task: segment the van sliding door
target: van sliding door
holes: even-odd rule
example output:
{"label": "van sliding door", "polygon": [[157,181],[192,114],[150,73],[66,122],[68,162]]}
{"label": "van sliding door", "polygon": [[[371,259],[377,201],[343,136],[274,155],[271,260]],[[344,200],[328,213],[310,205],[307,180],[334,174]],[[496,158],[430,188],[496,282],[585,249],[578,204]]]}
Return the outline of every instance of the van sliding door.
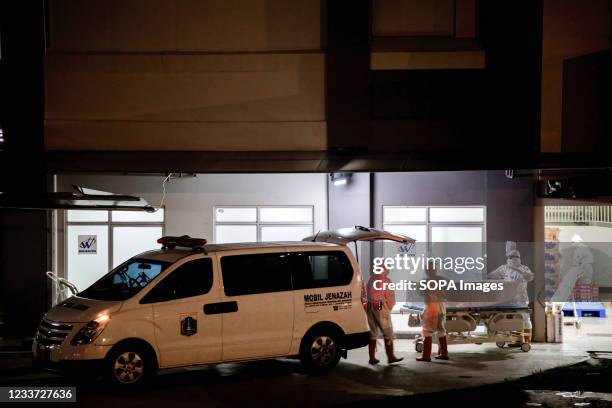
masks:
{"label": "van sliding door", "polygon": [[223,337],[222,354],[225,361],[232,360],[286,355],[290,350],[293,330],[294,316],[293,296],[291,282],[291,273],[287,253],[280,251],[276,253],[265,252],[257,254],[247,253],[222,256],[220,260],[224,290],[223,303],[232,304],[232,310],[222,314],[223,318]]}

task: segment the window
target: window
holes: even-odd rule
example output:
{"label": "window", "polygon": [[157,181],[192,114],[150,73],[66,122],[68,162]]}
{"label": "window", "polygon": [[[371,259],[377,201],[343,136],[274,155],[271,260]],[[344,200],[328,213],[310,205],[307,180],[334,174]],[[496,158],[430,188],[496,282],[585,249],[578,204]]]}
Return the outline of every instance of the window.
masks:
{"label": "window", "polygon": [[454,226],[431,226],[431,242],[482,242],[483,238],[483,228],[479,226],[462,226],[458,227]]}
{"label": "window", "polygon": [[429,218],[430,222],[476,222],[480,223],[484,222],[484,207],[431,207],[429,210]]}
{"label": "window", "polygon": [[112,211],[112,221],[116,223],[123,222],[127,223],[144,222],[155,222],[160,223],[164,221],[164,209],[160,209],[154,212],[134,211]]}
{"label": "window", "polygon": [[305,253],[293,254],[289,255],[292,261],[292,271],[293,285],[294,289],[302,289],[317,288],[348,285],[351,281],[353,276],[353,268],[347,256],[342,252],[320,252],[316,253],[306,252]]}
{"label": "window", "polygon": [[[475,257],[481,257],[485,252],[483,244],[486,240],[486,230],[485,226],[486,210],[485,206],[420,206],[416,207],[406,206],[383,206],[383,229],[393,233],[404,234],[417,240],[416,245],[410,249],[409,255],[416,256],[423,254],[428,256]],[[398,253],[402,252],[398,243],[383,243],[383,257],[395,257]],[[483,279],[482,272],[476,272],[462,275],[462,279],[469,281],[477,281]],[[400,272],[391,271],[391,279],[395,281],[404,278]],[[447,275],[440,271],[441,276],[451,279],[457,278],[451,274]],[[396,298],[400,299],[404,294],[396,290]],[[416,273],[418,275],[424,273],[422,266]]]}
{"label": "window", "polygon": [[312,226],[262,226],[260,230],[261,240],[262,242],[271,241],[294,241],[299,240],[312,234]]}
{"label": "window", "polygon": [[156,286],[142,299],[141,303],[148,303],[161,302],[197,296],[208,293],[212,287],[213,281],[213,272],[212,261],[209,257],[190,261],[180,266]]}
{"label": "window", "polygon": [[133,256],[146,251],[160,248],[156,241],[163,235],[164,209],[159,209],[152,213],[136,211],[78,210],[66,210],[65,215],[66,224],[64,261],[66,268],[66,278],[75,284],[81,290],[86,288],[108,272],[109,268],[113,268],[121,264]]}
{"label": "window", "polygon": [[383,229],[395,233],[407,235],[417,240],[417,243],[431,242],[486,242],[485,229],[485,206],[477,206],[437,207],[383,206]]}
{"label": "window", "polygon": [[169,263],[165,262],[142,259],[135,259],[119,266],[107,274],[85,290],[79,293],[79,296],[86,298],[100,300],[111,300],[115,301],[128,299],[137,293],[169,266]]}
{"label": "window", "polygon": [[67,222],[107,222],[109,218],[108,211],[88,210],[67,210]]}
{"label": "window", "polygon": [[257,229],[256,225],[217,225],[215,231],[215,243],[240,242],[257,242]]}
{"label": "window", "polygon": [[215,243],[242,242],[278,241],[299,241],[313,233],[314,211],[314,206],[226,206],[222,207],[215,207],[214,213],[215,226],[214,230],[215,234],[214,239]]}
{"label": "window", "polygon": [[[65,262],[67,273],[67,279],[73,283],[80,290],[85,289],[101,277],[108,273],[110,268],[108,242],[109,236],[108,227],[105,225],[69,225],[65,234],[66,240],[66,250],[67,258]],[[85,249],[86,243],[92,250]]]}
{"label": "window", "polygon": [[384,206],[383,209],[383,215],[385,222],[390,223],[418,222],[426,222],[427,218],[427,207],[396,207]]}
{"label": "window", "polygon": [[292,290],[290,267],[288,257],[286,253],[274,253],[270,254],[239,255],[231,256],[225,256],[221,258],[221,263],[224,291],[227,296],[235,296],[285,291]]}
{"label": "window", "polygon": [[112,261],[114,266],[128,259],[137,254],[154,249],[159,249],[160,247],[156,240],[163,236],[162,226],[126,226],[116,227],[112,226]]}

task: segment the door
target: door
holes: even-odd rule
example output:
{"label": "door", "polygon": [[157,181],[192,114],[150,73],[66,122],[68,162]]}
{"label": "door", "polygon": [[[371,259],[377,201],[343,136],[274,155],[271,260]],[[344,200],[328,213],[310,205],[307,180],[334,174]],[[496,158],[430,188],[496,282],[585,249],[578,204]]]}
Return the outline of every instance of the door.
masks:
{"label": "door", "polygon": [[217,304],[219,300],[219,288],[215,283],[214,264],[213,259],[208,257],[189,260],[172,271],[145,296],[140,303],[152,303],[155,323],[155,337],[160,356],[160,366],[168,367],[208,363],[220,361],[221,357],[221,335],[222,319],[219,313],[209,313],[209,304]]}
{"label": "door", "polygon": [[291,347],[294,313],[290,266],[286,252],[276,253],[244,254],[227,255],[220,258],[221,272],[223,283],[223,303],[230,302],[236,306],[233,312],[223,314],[223,350],[222,355],[224,361],[284,355],[288,354]]}

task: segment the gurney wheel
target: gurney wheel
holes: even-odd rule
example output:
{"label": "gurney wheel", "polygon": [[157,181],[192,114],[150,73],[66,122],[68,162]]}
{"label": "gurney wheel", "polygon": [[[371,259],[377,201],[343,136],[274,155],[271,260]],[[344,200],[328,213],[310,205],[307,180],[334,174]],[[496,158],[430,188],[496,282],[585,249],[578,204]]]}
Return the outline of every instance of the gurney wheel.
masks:
{"label": "gurney wheel", "polygon": [[504,348],[505,344],[505,342],[502,342],[500,341],[495,343],[497,347],[502,348]]}
{"label": "gurney wheel", "polygon": [[422,353],[424,348],[424,346],[422,342],[419,342],[415,343],[415,348],[416,352]]}
{"label": "gurney wheel", "polygon": [[521,346],[521,350],[524,352],[529,352],[531,348],[531,345],[528,343],[523,343]]}

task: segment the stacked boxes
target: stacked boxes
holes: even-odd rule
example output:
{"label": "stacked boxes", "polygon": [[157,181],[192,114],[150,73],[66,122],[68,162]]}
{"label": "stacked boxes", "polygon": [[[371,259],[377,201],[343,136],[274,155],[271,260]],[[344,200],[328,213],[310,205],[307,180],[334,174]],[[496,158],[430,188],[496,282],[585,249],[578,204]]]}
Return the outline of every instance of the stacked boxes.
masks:
{"label": "stacked boxes", "polygon": [[544,255],[545,259],[544,269],[545,273],[545,299],[550,300],[559,286],[561,266],[561,254],[559,240],[560,232],[560,228],[550,227],[545,227],[545,251]]}
{"label": "stacked boxes", "polygon": [[597,301],[599,297],[599,289],[597,285],[591,284],[581,283],[580,281],[575,284],[573,292],[573,297],[575,301],[584,302],[588,302]]}

